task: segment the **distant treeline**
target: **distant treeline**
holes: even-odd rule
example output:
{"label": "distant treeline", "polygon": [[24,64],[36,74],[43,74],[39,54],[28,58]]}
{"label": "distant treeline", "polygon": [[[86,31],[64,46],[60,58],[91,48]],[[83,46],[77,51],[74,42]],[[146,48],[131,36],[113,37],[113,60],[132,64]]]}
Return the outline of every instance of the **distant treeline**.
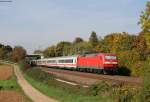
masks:
{"label": "distant treeline", "polygon": [[35,51],[35,53],[43,53],[44,56],[47,57],[67,56],[72,55],[83,54],[87,52],[91,52],[110,53],[115,53],[118,55],[119,63],[119,67],[127,70],[124,70],[129,72],[120,72],[123,74],[130,74],[131,71],[131,74],[136,76],[140,74],[143,69],[143,61],[145,61],[147,57],[150,53],[150,51],[146,43],[145,34],[144,32],[139,33],[139,35],[133,35],[126,33],[128,32],[117,33],[113,33],[109,34],[103,38],[97,36],[96,32],[93,31],[90,36],[88,41],[84,41],[83,39],[79,37],[75,38],[75,39],[73,42],[63,41],[60,42],[56,45],[49,46],[49,47],[42,51],[38,50]]}
{"label": "distant treeline", "polygon": [[14,48],[8,45],[6,45],[0,44],[0,59],[5,60],[9,60],[15,62],[17,62],[24,59],[26,54],[26,51],[23,47],[19,46],[15,46]]}

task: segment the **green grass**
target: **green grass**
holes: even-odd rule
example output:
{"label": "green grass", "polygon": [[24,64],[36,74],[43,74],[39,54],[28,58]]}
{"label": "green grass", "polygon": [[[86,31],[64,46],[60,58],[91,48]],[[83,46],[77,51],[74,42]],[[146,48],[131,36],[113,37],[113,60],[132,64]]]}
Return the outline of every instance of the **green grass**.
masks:
{"label": "green grass", "polygon": [[[97,96],[89,95],[87,92],[87,95],[83,92],[84,93],[80,92],[76,92],[77,89],[73,89],[73,87],[71,90],[71,87],[67,87],[70,85],[67,86],[67,85],[64,87],[57,85],[59,86],[54,86],[54,84],[55,82],[50,84],[49,82],[48,84],[38,81],[40,80],[36,80],[30,77],[29,75],[25,74],[25,79],[33,86],[46,95],[60,101],[61,102],[112,102],[111,98],[107,97]],[[61,85],[63,84],[61,83],[60,83]],[[81,91],[83,90],[84,91],[82,88]],[[59,84],[58,82],[57,84]]]}
{"label": "green grass", "polygon": [[13,76],[8,80],[0,80],[0,89],[3,90],[5,89],[6,90],[10,89],[15,90],[20,90],[20,86],[18,84],[16,80],[16,78],[17,77]]}
{"label": "green grass", "polygon": [[8,80],[0,80],[0,90],[11,90],[16,91],[23,95],[26,101],[27,102],[32,102],[24,93],[20,86],[19,85],[16,80],[16,78],[17,77],[13,76]]}

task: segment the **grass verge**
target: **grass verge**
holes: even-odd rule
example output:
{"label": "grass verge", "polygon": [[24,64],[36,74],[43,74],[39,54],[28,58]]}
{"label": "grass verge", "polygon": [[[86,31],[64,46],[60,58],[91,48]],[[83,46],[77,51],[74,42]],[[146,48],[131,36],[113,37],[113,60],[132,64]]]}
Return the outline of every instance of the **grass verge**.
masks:
{"label": "grass verge", "polygon": [[109,99],[107,100],[104,98],[97,96],[90,96],[86,95],[88,96],[76,94],[75,93],[71,93],[68,91],[63,90],[60,88],[52,86],[47,85],[37,81],[26,75],[25,76],[26,80],[36,88],[46,95],[50,97],[54,98],[61,101],[62,102],[111,102]]}
{"label": "grass verge", "polygon": [[[52,98],[59,100],[61,102],[112,102],[111,98],[106,97],[102,96],[95,96],[90,93],[88,89],[81,88],[80,86],[74,87],[76,86],[70,86],[70,85],[55,81],[55,80],[52,79],[55,77],[48,79],[47,77],[48,83],[46,80],[41,81],[30,76],[31,74],[36,76],[35,72],[37,71],[35,70],[30,69],[34,72],[32,72],[30,71],[25,74],[25,79],[33,86],[46,95]],[[36,74],[40,77],[41,76],[42,78],[42,74]]]}

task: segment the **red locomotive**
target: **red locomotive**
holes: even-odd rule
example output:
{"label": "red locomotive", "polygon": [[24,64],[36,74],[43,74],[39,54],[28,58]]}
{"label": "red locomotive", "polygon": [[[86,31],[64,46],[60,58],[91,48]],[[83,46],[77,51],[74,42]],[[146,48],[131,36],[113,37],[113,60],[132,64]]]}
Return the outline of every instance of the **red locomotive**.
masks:
{"label": "red locomotive", "polygon": [[95,72],[99,73],[103,72],[105,74],[108,72],[116,72],[117,70],[118,62],[116,54],[101,53],[98,53],[94,54],[89,54],[82,56],[66,56],[50,58],[36,60],[32,60],[31,62],[33,65],[42,66],[50,67],[63,68],[67,68],[67,69],[83,71],[90,72]]}
{"label": "red locomotive", "polygon": [[105,74],[110,71],[112,72],[116,72],[117,70],[118,65],[118,61],[116,55],[117,54],[110,54],[101,53],[97,54],[94,54],[89,56],[88,54],[88,56],[78,57],[77,66],[79,68],[83,68],[87,71],[91,71],[101,73],[99,72],[103,72]]}

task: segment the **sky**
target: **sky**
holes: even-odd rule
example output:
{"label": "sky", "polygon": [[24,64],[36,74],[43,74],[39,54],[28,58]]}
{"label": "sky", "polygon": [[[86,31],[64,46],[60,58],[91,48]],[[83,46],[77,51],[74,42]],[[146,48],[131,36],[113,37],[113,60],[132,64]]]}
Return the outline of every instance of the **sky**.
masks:
{"label": "sky", "polygon": [[103,37],[113,32],[128,32],[131,34],[136,34],[141,31],[140,26],[136,23],[139,21],[139,17],[141,13],[145,8],[146,2],[147,0],[12,0],[12,2],[0,2],[0,43],[15,46],[19,45],[24,47],[30,55],[34,50],[43,49],[49,46],[55,44],[55,45],[60,41],[73,41],[77,37],[81,37],[87,41],[92,31],[96,31],[97,35]]}

